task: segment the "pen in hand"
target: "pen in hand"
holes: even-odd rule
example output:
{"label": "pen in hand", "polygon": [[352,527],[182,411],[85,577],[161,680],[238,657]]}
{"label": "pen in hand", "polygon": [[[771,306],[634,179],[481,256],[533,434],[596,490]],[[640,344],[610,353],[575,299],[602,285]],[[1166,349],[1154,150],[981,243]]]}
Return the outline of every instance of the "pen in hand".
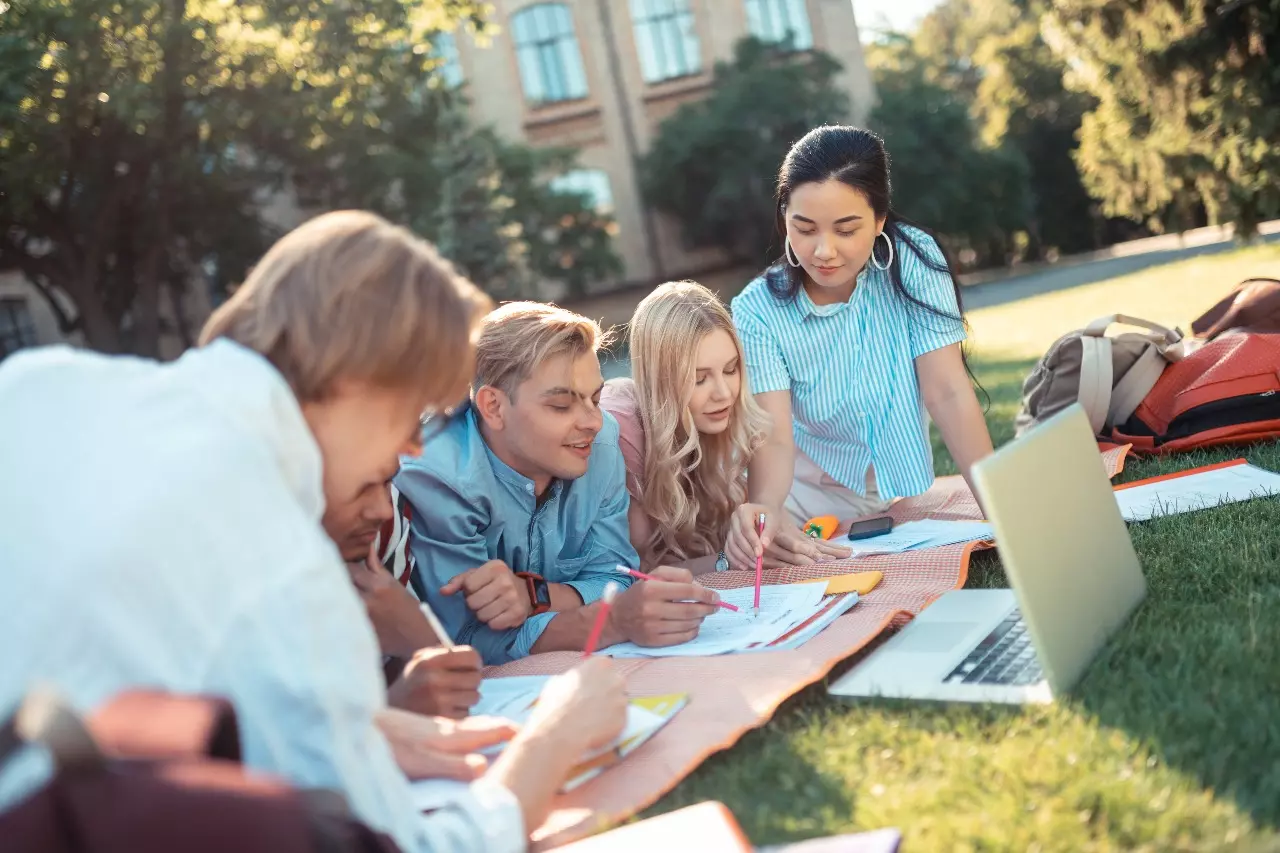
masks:
{"label": "pen in hand", "polygon": [[[615,568],[619,573],[626,574],[636,579],[661,582],[662,579],[630,568],[625,566],[620,565]],[[717,606],[735,612],[739,612],[739,608],[731,603],[721,601],[717,601]]]}

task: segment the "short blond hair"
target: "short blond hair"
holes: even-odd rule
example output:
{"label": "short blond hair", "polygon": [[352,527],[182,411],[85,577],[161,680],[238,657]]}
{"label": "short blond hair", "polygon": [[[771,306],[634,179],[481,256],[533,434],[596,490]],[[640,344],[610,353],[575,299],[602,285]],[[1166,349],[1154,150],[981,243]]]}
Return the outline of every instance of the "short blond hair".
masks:
{"label": "short blond hair", "polygon": [[338,380],[354,380],[385,388],[422,390],[432,406],[445,406],[465,399],[473,368],[475,331],[492,302],[436,252],[430,244],[372,213],[340,210],[311,219],[276,242],[230,299],[212,314],[200,335],[200,345],[225,337],[263,355],[278,369],[303,403],[324,398]]}
{"label": "short blond hair", "polygon": [[475,390],[489,385],[513,397],[517,388],[546,360],[567,353],[577,357],[589,352],[595,353],[607,342],[598,322],[551,304],[534,302],[508,302],[491,311],[482,321],[476,352]]}

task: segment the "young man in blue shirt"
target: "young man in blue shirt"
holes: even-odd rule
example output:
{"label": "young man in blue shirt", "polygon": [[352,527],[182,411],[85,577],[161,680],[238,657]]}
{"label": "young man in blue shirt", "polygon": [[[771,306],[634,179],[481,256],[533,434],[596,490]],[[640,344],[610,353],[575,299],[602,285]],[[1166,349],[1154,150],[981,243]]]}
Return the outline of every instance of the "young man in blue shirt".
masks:
{"label": "young man in blue shirt", "polygon": [[719,599],[714,592],[694,583],[687,570],[663,567],[652,573],[660,579],[635,583],[616,566],[638,567],[638,557],[629,539],[627,490],[616,421],[598,407],[603,381],[597,353],[602,335],[595,321],[542,303],[510,303],[489,314],[480,328],[472,400],[451,415],[423,428],[424,453],[405,463],[393,482],[413,506],[411,546],[418,567],[413,583],[417,594],[429,603],[455,641],[475,647],[487,664],[498,664],[539,652],[582,650],[606,584],[611,581],[625,588],[614,603],[600,645],[629,641],[648,646],[674,645],[692,639]]}

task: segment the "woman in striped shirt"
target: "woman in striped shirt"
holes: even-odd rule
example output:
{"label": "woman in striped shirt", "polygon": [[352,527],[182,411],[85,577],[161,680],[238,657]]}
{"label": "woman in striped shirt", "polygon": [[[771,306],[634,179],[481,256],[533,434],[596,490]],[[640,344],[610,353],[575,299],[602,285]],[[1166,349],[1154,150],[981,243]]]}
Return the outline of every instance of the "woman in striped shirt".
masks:
{"label": "woman in striped shirt", "polygon": [[[883,512],[895,499],[921,494],[933,483],[933,461],[927,421],[931,415],[961,473],[968,477],[971,466],[992,451],[992,444],[961,347],[966,337],[958,284],[936,240],[904,221],[890,207],[888,158],[880,138],[860,128],[829,126],[814,129],[793,146],[779,170],[775,216],[785,255],[731,302],[755,398],[772,419],[773,429],[749,465],[749,502],[733,514],[727,551],[733,567],[751,566],[760,552],[769,564],[805,564],[848,551],[803,535],[798,527],[809,517],[831,514],[845,520]],[[751,520],[762,511],[768,520],[762,537],[757,535]]]}

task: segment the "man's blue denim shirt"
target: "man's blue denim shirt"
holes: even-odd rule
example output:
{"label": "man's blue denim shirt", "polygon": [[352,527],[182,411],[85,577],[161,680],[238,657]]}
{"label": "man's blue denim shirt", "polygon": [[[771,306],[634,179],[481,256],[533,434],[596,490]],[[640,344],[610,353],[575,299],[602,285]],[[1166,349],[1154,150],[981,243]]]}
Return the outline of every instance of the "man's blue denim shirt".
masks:
{"label": "man's blue denim shirt", "polygon": [[594,440],[586,474],[573,481],[552,481],[548,497],[538,506],[532,481],[501,462],[484,441],[474,409],[469,405],[453,415],[448,424],[429,437],[419,458],[405,460],[393,483],[413,506],[410,544],[418,566],[413,582],[418,598],[428,602],[456,643],[474,646],[488,665],[498,664],[525,657],[556,614],[551,612],[531,616],[519,629],[492,631],[467,608],[463,593],[443,597],[439,590],[454,576],[494,559],[503,560],[512,570],[537,572],[550,582],[571,585],[588,605],[601,597],[609,580],[627,588],[633,579],[616,571],[617,565],[639,568],[639,558],[629,539],[628,496],[617,421],[606,411],[602,428]]}

